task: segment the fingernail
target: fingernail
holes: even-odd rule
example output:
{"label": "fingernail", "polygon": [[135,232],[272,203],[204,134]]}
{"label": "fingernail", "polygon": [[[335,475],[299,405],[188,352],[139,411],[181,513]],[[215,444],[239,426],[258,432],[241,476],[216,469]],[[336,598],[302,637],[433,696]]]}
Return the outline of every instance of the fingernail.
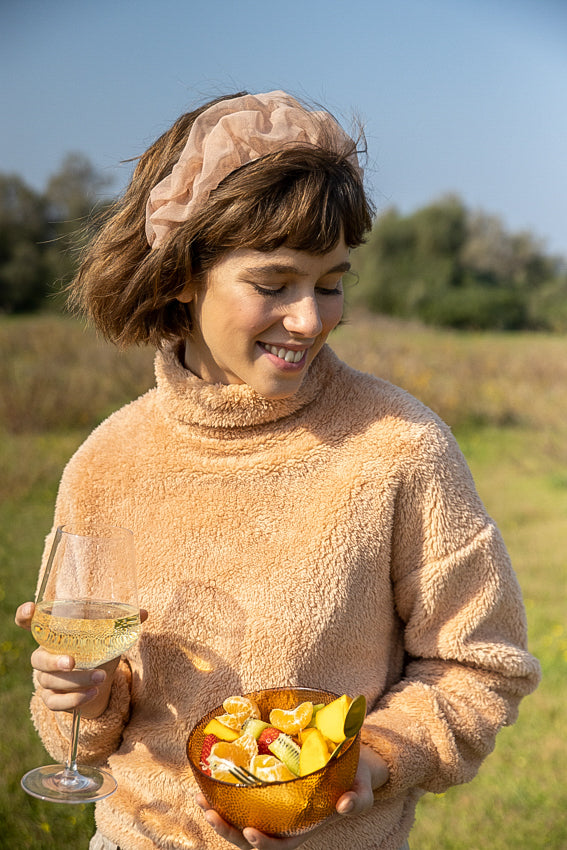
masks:
{"label": "fingernail", "polygon": [[100,684],[105,681],[106,677],[105,671],[101,670],[95,670],[91,676],[91,680],[93,684]]}
{"label": "fingernail", "polygon": [[91,688],[93,689],[89,689],[86,693],[85,696],[88,700],[92,699],[98,695],[98,690],[95,688]]}
{"label": "fingernail", "polygon": [[26,603],[22,608],[22,614],[25,618],[29,618],[32,614],[34,609],[32,603]]}
{"label": "fingernail", "polygon": [[249,843],[253,845],[257,844],[259,840],[258,836],[253,833],[249,833],[249,832],[250,831],[246,830],[243,832],[244,836]]}
{"label": "fingernail", "polygon": [[339,814],[345,815],[351,813],[354,808],[354,804],[352,800],[346,802],[341,804],[338,808]]}
{"label": "fingernail", "polygon": [[61,656],[58,661],[58,667],[63,670],[70,670],[72,667],[72,662],[69,656]]}
{"label": "fingernail", "polygon": [[214,826],[214,813],[208,811],[204,813],[204,817],[207,822],[209,825]]}

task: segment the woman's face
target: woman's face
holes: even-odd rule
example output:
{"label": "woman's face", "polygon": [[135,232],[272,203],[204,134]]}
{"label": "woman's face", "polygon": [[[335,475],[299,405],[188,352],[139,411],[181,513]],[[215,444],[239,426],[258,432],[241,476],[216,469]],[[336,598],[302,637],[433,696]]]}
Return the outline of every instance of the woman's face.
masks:
{"label": "woman's face", "polygon": [[245,248],[230,251],[208,272],[204,286],[199,288],[188,285],[180,300],[189,303],[194,331],[185,346],[185,366],[208,383],[246,384],[268,399],[286,398],[298,390],[313,360],[342,316],[343,304],[342,276],[350,267],[348,249],[342,237],[333,250],[316,255],[283,246],[270,253]]}

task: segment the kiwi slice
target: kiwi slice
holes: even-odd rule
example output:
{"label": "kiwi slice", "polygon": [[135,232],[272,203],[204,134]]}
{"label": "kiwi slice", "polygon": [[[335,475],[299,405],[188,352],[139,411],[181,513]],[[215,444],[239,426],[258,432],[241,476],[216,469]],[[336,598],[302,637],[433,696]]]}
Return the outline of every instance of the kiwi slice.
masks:
{"label": "kiwi slice", "polygon": [[243,731],[252,734],[257,741],[260,735],[263,730],[269,727],[269,724],[259,719],[255,718],[248,718],[243,725]]}
{"label": "kiwi slice", "polygon": [[299,768],[300,748],[288,735],[281,733],[273,742],[268,745],[268,748],[295,776],[299,776]]}

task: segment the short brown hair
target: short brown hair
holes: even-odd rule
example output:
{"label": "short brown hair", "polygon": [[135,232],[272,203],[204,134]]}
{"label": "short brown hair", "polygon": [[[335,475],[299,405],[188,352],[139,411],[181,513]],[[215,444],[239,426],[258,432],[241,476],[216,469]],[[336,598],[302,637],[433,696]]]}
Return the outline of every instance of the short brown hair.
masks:
{"label": "short brown hair", "polygon": [[269,252],[282,245],[321,254],[335,246],[342,234],[348,247],[360,245],[371,226],[373,209],[366,196],[359,173],[349,160],[355,146],[343,151],[298,144],[267,155],[240,168],[225,178],[190,220],[180,225],[160,248],[151,250],[145,236],[145,209],[151,188],[173,170],[195,119],[218,99],[184,115],[141,156],[124,196],[110,209],[98,234],[88,249],[69,291],[70,305],[87,314],[106,338],[120,345],[151,343],[158,346],[168,339],[188,336],[192,328],[187,305],[177,300],[189,280],[204,275],[226,252],[243,246]]}

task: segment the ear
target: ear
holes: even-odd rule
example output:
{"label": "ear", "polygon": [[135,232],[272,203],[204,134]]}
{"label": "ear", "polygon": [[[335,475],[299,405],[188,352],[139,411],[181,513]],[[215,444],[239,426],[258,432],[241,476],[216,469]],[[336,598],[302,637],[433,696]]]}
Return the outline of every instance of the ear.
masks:
{"label": "ear", "polygon": [[195,286],[193,281],[189,280],[180,294],[175,299],[183,303],[188,303],[192,301],[194,297],[195,291]]}

